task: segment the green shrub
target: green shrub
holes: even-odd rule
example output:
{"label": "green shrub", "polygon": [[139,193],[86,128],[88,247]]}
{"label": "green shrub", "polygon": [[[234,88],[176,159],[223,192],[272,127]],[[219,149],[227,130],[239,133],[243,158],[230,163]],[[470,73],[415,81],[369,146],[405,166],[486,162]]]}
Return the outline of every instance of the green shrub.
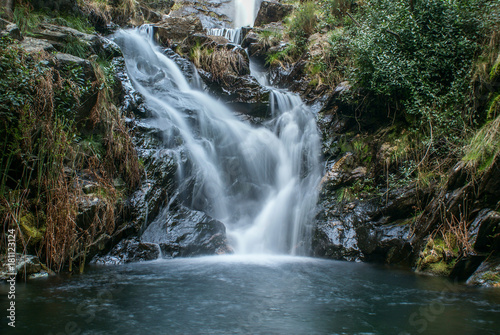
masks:
{"label": "green shrub", "polygon": [[471,69],[481,41],[483,30],[481,5],[487,1],[451,1],[433,0],[416,2],[412,12],[407,2],[402,0],[369,0],[360,18],[361,26],[354,40],[356,70],[352,73],[356,86],[363,88],[374,101],[369,108],[383,110],[386,115],[388,109],[402,116],[416,129],[425,129],[430,136],[442,136],[453,143],[459,140],[458,135],[463,129],[464,124],[469,124],[473,120],[465,92],[470,92]]}

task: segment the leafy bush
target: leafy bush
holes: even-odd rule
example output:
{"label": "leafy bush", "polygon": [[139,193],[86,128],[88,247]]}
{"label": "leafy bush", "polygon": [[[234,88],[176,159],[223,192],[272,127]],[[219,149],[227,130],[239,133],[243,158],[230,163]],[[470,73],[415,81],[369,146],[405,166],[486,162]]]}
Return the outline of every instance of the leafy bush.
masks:
{"label": "leafy bush", "polygon": [[376,102],[369,107],[402,112],[407,121],[417,129],[426,129],[435,136],[442,135],[452,141],[458,140],[449,136],[460,133],[465,125],[473,120],[465,92],[470,91],[471,68],[482,37],[481,5],[486,1],[444,1],[440,0],[416,1],[412,11],[407,1],[399,0],[369,0],[360,17],[361,26],[354,41],[356,68],[353,74],[353,78],[357,86],[366,90]]}

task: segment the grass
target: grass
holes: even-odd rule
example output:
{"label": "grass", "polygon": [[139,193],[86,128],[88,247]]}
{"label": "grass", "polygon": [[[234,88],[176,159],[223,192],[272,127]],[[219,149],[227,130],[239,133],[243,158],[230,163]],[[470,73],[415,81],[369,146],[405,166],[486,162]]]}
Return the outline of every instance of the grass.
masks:
{"label": "grass", "polygon": [[[61,271],[66,264],[80,261],[80,270],[85,263],[85,256],[90,246],[103,232],[110,233],[114,230],[115,217],[123,194],[115,189],[112,180],[122,178],[126,183],[126,190],[131,190],[139,183],[142,173],[137,156],[123,118],[114,104],[112,67],[105,61],[93,62],[97,79],[92,83],[82,75],[82,69],[69,67],[58,70],[49,65],[52,60],[51,55],[42,53],[28,56],[8,39],[1,39],[0,44],[0,68],[4,74],[0,81],[2,104],[0,111],[5,117],[0,125],[1,150],[0,189],[0,220],[8,227],[18,230],[19,237],[19,250],[39,255],[52,270]],[[95,211],[95,216],[80,225],[78,221],[81,202],[86,196],[83,192],[81,178],[91,179],[101,191],[96,195],[100,201]],[[87,99],[89,94],[98,94],[97,103],[91,111],[92,120],[75,121],[75,114],[81,107],[81,102]],[[82,136],[81,132],[102,134],[102,136]]]}
{"label": "grass", "polygon": [[493,120],[485,124],[471,139],[469,145],[465,148],[465,152],[462,160],[466,163],[469,168],[475,169],[479,172],[486,171],[500,153],[500,115]]}

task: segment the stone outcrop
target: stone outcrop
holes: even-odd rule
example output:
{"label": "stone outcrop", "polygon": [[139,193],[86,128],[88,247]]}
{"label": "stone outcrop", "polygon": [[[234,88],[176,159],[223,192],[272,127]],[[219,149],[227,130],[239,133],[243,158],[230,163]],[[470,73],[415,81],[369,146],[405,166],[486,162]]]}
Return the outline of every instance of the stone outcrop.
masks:
{"label": "stone outcrop", "polygon": [[173,43],[178,43],[182,41],[186,38],[194,34],[203,33],[204,31],[202,24],[199,18],[194,16],[188,16],[186,17],[170,17],[166,18],[160,22],[155,25],[155,33],[157,37],[158,42],[167,46]]}
{"label": "stone outcrop", "polygon": [[254,26],[258,27],[269,23],[281,21],[287,16],[292,13],[293,9],[293,5],[283,4],[276,1],[262,1],[260,8],[255,21]]}

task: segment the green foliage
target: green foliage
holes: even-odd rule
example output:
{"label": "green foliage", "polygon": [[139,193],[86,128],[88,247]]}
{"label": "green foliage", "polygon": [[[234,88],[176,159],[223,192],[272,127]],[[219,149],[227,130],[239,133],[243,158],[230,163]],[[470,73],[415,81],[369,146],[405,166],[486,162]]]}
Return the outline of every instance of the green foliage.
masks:
{"label": "green foliage", "polygon": [[29,3],[19,3],[14,7],[13,14],[13,20],[17,25],[23,33],[35,30],[41,22],[43,22],[45,15],[37,12],[33,12],[33,9]]}
{"label": "green foliage", "polygon": [[296,45],[299,49],[305,48],[307,43],[307,39],[316,32],[317,25],[318,21],[316,14],[316,6],[315,2],[309,1],[301,4],[292,17],[289,24],[288,30],[288,34],[294,41]]}
{"label": "green foliage", "polygon": [[343,23],[346,17],[346,13],[351,11],[354,6],[356,1],[352,0],[323,0],[319,1],[322,11],[326,14],[322,24],[333,27]]}
{"label": "green foliage", "polygon": [[462,159],[470,167],[477,168],[479,172],[484,171],[491,166],[496,156],[500,155],[500,115],[494,120],[486,123],[472,138],[469,144],[465,149],[465,153]]}
{"label": "green foliage", "polygon": [[429,132],[434,130],[434,136],[441,136],[452,142],[460,141],[458,135],[463,129],[464,123],[470,122],[471,117],[467,99],[463,92],[470,91],[471,68],[483,33],[481,18],[481,4],[485,1],[455,1],[451,2],[439,0],[417,1],[412,13],[406,0],[370,0],[367,5],[360,20],[362,25],[354,41],[356,68],[353,78],[357,86],[363,88],[374,98],[375,104],[369,108],[382,108],[402,112],[408,122],[417,129],[425,129]]}

